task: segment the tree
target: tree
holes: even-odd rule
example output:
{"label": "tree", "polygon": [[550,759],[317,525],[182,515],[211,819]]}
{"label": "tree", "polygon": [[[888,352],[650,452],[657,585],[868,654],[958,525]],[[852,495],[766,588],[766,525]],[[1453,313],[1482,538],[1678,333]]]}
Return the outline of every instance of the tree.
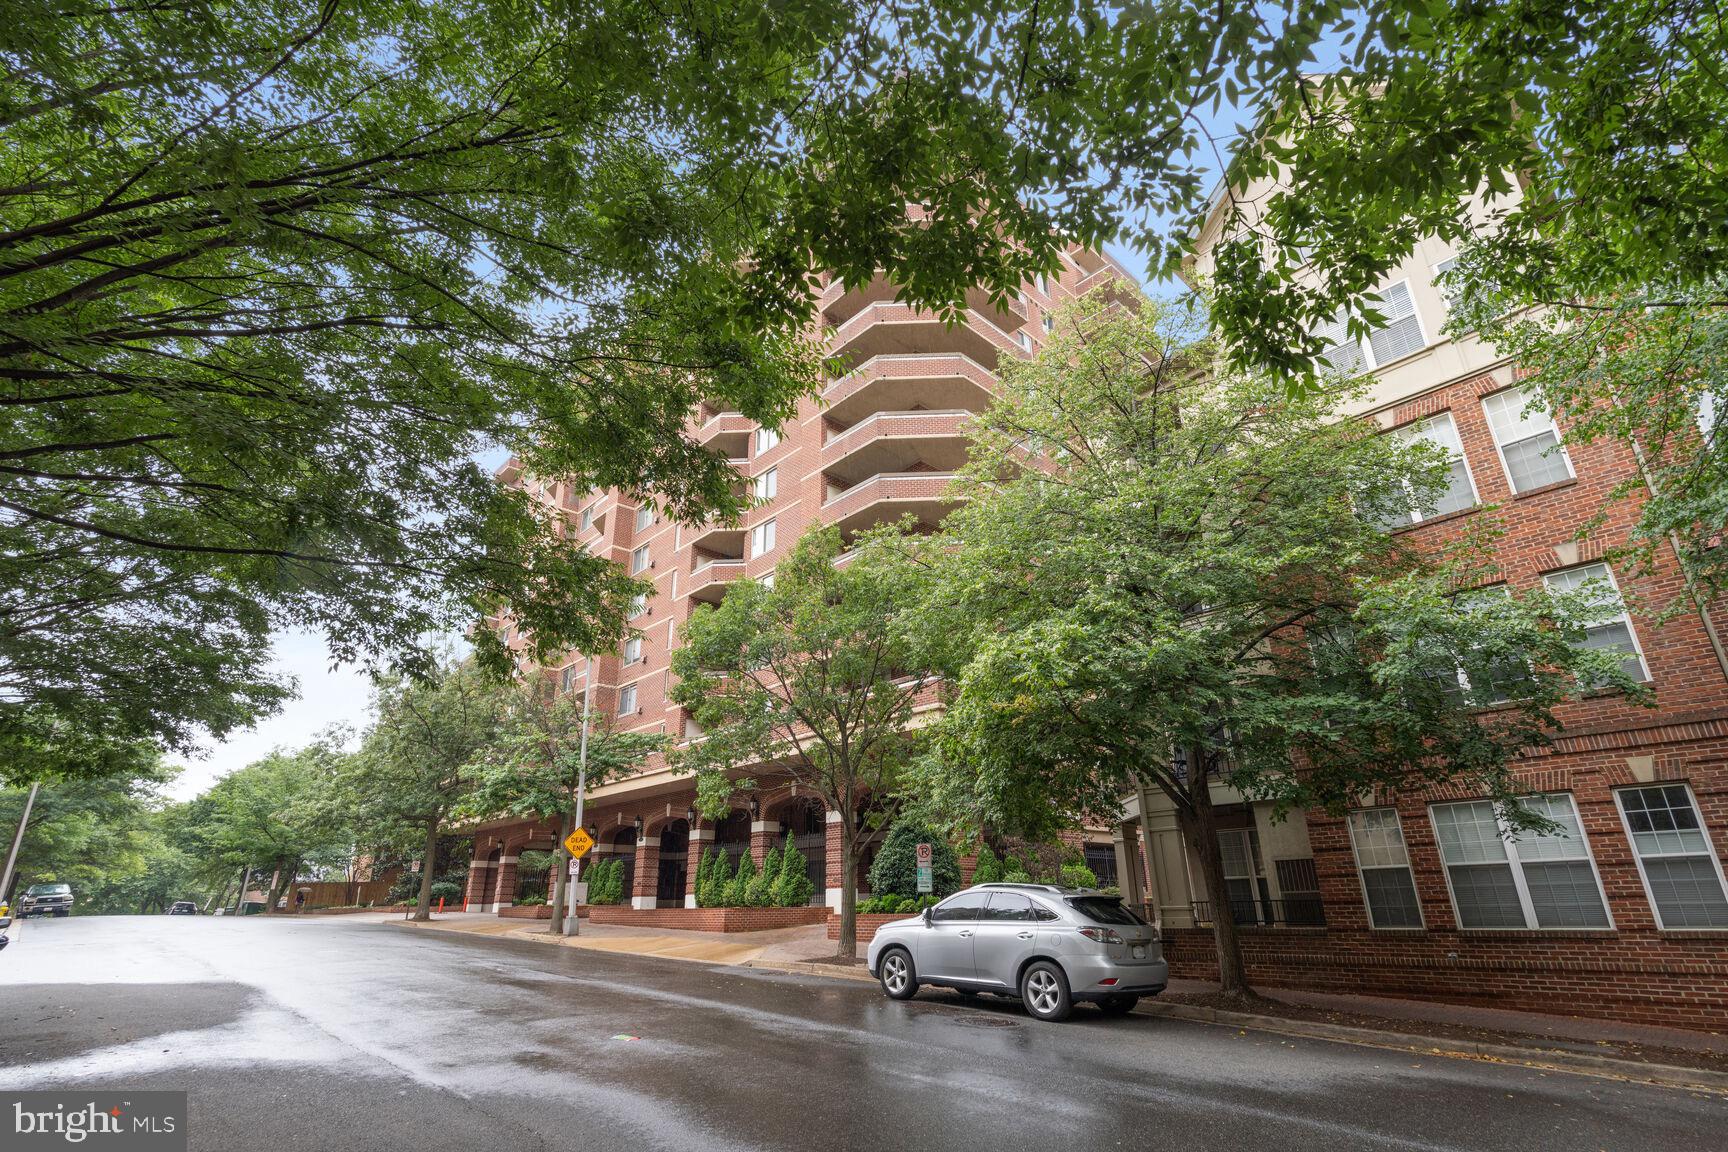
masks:
{"label": "tree", "polygon": [[[173,779],[174,772],[152,756],[131,774],[70,781],[50,780],[40,787],[19,853],[14,892],[40,882],[65,882],[73,885],[77,911],[110,911],[110,901],[103,894],[109,884],[134,885],[148,873],[161,846],[153,823],[163,803],[159,789]],[[29,785],[12,781],[0,789],[0,824],[9,845],[29,792]]]}
{"label": "tree", "polygon": [[[921,621],[931,650],[946,651],[955,690],[922,791],[973,827],[984,821],[1038,838],[1091,813],[1111,812],[1131,789],[1154,790],[1168,799],[1214,901],[1226,891],[1213,808],[1215,785],[1272,805],[1275,818],[1295,809],[1345,810],[1366,791],[1458,782],[1493,798],[1518,826],[1546,826],[1518,802],[1517,762],[1558,730],[1555,708],[1585,688],[1645,694],[1620,668],[1619,654],[1578,647],[1601,589],[1574,596],[1505,590],[1479,543],[1429,555],[1378,526],[1394,511],[1429,503],[1444,482],[1438,454],[1401,447],[1366,422],[1339,417],[1350,396],[1288,395],[1274,381],[1204,372],[1214,361],[1156,308],[1106,310],[1094,301],[1066,313],[1038,361],[1004,368],[999,399],[976,423],[963,504],[921,558],[940,573]],[[1231,915],[1212,916],[1223,988],[1234,995],[1248,991]]]}
{"label": "tree", "polygon": [[[461,803],[461,815],[482,819],[505,815],[557,823],[559,829],[551,929],[559,932],[563,924],[568,853],[562,842],[573,832],[579,775],[583,713],[581,696],[560,693],[551,677],[535,676],[515,684],[505,700],[497,734],[479,752],[472,793]],[[619,732],[610,716],[590,715],[586,763],[587,787],[596,788],[629,775],[666,743],[661,734]]]}
{"label": "tree", "polygon": [[353,815],[354,824],[370,842],[394,845],[405,852],[418,848],[422,866],[414,920],[429,920],[440,836],[451,817],[461,811],[475,791],[481,758],[497,738],[506,711],[506,691],[470,661],[457,662],[448,658],[425,679],[380,678],[374,700],[375,720],[335,783],[336,794]]}
{"label": "tree", "polygon": [[882,549],[869,542],[847,564],[835,565],[845,546],[836,528],[809,531],[777,567],[772,587],[749,579],[733,584],[718,608],[699,607],[686,626],[682,646],[673,653],[674,699],[690,710],[705,735],[679,756],[697,775],[699,809],[716,816],[728,809],[733,791],[754,786],[754,778],[734,775],[747,767],[814,792],[838,818],[841,835],[840,955],[854,956],[858,846],[865,805],[891,814],[916,735],[908,729],[924,679],[912,664],[895,615],[909,607],[912,589],[876,560]]}
{"label": "tree", "polygon": [[[1720,127],[1728,113],[1719,67],[1728,54],[1728,32],[1705,5],[1627,0],[1587,6],[1540,0],[1522,5],[1388,4],[1363,12],[1343,7],[1304,11],[1299,25],[1286,24],[1289,68],[1265,67],[1264,45],[1250,40],[1232,49],[1232,84],[1255,123],[1228,164],[1215,302],[1219,331],[1239,359],[1307,378],[1323,343],[1313,334],[1343,310],[1360,326],[1378,320],[1376,291],[1424,237],[1437,235],[1475,251],[1501,289],[1524,301],[1570,309],[1595,297],[1647,290],[1672,303],[1701,288],[1721,304],[1720,281],[1728,266],[1728,191],[1720,177],[1728,152]],[[1238,199],[1235,193],[1268,176],[1280,186],[1276,198]],[[1464,204],[1478,193],[1489,198],[1486,212],[1465,211]],[[1318,67],[1299,63],[1319,45],[1325,54]],[[1193,235],[1206,208],[1196,203],[1187,225]]]}
{"label": "tree", "polygon": [[919,843],[932,844],[932,896],[943,898],[961,887],[961,873],[955,853],[945,837],[920,821],[901,819],[892,826],[878,850],[870,872],[870,883],[874,893],[918,897],[916,848]]}
{"label": "tree", "polygon": [[303,866],[328,864],[344,858],[353,841],[327,799],[346,762],[346,754],[328,744],[317,742],[295,752],[277,751],[222,778],[206,794],[208,800],[206,842],[233,868],[251,867],[258,876],[271,875],[274,882],[266,897],[266,914],[275,914],[278,900],[289,893]]}

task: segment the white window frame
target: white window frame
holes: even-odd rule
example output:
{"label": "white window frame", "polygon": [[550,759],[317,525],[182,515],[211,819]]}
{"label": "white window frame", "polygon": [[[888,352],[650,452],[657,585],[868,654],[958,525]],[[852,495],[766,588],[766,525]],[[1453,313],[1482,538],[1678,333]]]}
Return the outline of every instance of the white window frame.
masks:
{"label": "white window frame", "polygon": [[1699,394],[1694,414],[1702,438],[1707,445],[1714,444],[1717,415],[1716,395],[1709,382],[1706,382]]}
{"label": "white window frame", "polygon": [[[1392,435],[1400,437],[1403,444],[1407,445],[1419,438],[1452,452],[1448,462],[1459,462],[1463,464],[1472,499],[1469,507],[1448,512],[1438,512],[1430,516],[1417,506],[1412,495],[1409,525],[1413,525],[1469,511],[1481,506],[1481,496],[1452,411],[1448,409],[1394,429]],[[1436,422],[1445,420],[1451,431],[1450,443],[1443,442],[1438,438],[1421,431]]]}
{"label": "white window frame", "polygon": [[761,556],[773,551],[777,543],[777,535],[776,518],[771,518],[751,528],[751,559]]}
{"label": "white window frame", "polygon": [[1052,334],[1055,326],[1055,319],[1054,315],[1048,312],[1043,312],[1040,318],[1043,329],[1047,335]]}
{"label": "white window frame", "polygon": [[[1488,408],[1489,401],[1496,397],[1510,393],[1517,393],[1524,401],[1520,407],[1519,412],[1540,410],[1548,422],[1549,428],[1555,438],[1555,449],[1565,466],[1568,480],[1576,480],[1576,473],[1564,440],[1551,412],[1544,406],[1537,409],[1531,407],[1534,398],[1530,394],[1530,389],[1523,385],[1515,385],[1510,388],[1497,390],[1482,397],[1483,413],[1496,449],[1508,487],[1514,497],[1526,494],[1519,491],[1506,457],[1506,450],[1509,445],[1501,440],[1500,433]],[[1533,492],[1554,484],[1565,483],[1564,479],[1526,490]],[[1512,442],[1513,446],[1534,437],[1526,437]]]}
{"label": "white window frame", "polygon": [[1429,820],[1454,916],[1454,925],[1459,932],[1508,933],[1527,932],[1596,933],[1617,931],[1612,908],[1601,880],[1600,873],[1574,795],[1568,791],[1536,794],[1549,797],[1562,796],[1571,804],[1581,843],[1608,923],[1600,926],[1562,926],[1544,927],[1539,925],[1524,874],[1524,864],[1517,852],[1517,845],[1497,809],[1494,816],[1506,851],[1506,859],[1525,920],[1525,927],[1464,927],[1452,881],[1451,866],[1446,860],[1439,826],[1434,817],[1434,810],[1456,804],[1487,803],[1485,799],[1433,803],[1428,806]]}
{"label": "white window frame", "polygon": [[618,703],[616,714],[621,716],[635,714],[639,711],[637,686],[634,682],[620,687]]}
{"label": "white window frame", "polygon": [[1440,282],[1440,277],[1454,269],[1460,257],[1455,254],[1432,265],[1432,281],[1436,290],[1446,307],[1449,315],[1456,309],[1459,298],[1457,288],[1444,286]]}
{"label": "white window frame", "polygon": [[632,597],[627,610],[627,619],[634,619],[646,613],[648,609],[647,605],[648,597],[647,593],[638,593]]}
{"label": "white window frame", "polygon": [[1704,853],[1651,853],[1653,859],[1686,859],[1701,855],[1707,856],[1711,862],[1720,888],[1728,898],[1728,878],[1696,797],[1689,784],[1683,781],[1653,781],[1649,783],[1622,786],[1614,789],[1615,804],[1635,860],[1648,903],[1659,929],[1665,932],[1688,933],[1719,933],[1725,930],[1721,927],[1667,927],[1645,871],[1645,854],[1639,848],[1622,798],[1624,793],[1644,789],[1679,787],[1683,789],[1698,821],[1705,848]]}
{"label": "white window frame", "polygon": [[576,664],[570,664],[561,669],[560,678],[560,692],[567,695],[573,691],[575,682]]}
{"label": "white window frame", "polygon": [[778,430],[764,426],[756,429],[754,441],[756,455],[759,456],[771,450],[779,444],[781,439]]}
{"label": "white window frame", "polygon": [[764,503],[771,501],[777,497],[777,477],[778,467],[771,467],[756,475],[752,480],[752,491],[756,500]]}
{"label": "white window frame", "polygon": [[770,571],[765,573],[759,578],[758,582],[763,588],[771,590],[774,588],[775,580],[775,571]]}
{"label": "white window frame", "polygon": [[[1346,821],[1364,907],[1371,930],[1390,932],[1426,932],[1426,922],[1420,890],[1415,881],[1414,867],[1410,858],[1409,843],[1402,826],[1402,815],[1396,807],[1388,805],[1377,805],[1371,808],[1353,809],[1347,813]],[[1375,912],[1366,883],[1365,874],[1369,867],[1363,864],[1357,838],[1356,814],[1381,811],[1391,813],[1405,857],[1403,869],[1409,876],[1419,921],[1417,926],[1402,925],[1382,926],[1375,923]],[[1371,865],[1374,870],[1395,870],[1399,865]]]}
{"label": "white window frame", "polygon": [[1595,561],[1543,574],[1544,587],[1552,588],[1554,578],[1591,569],[1600,569],[1605,577],[1607,586],[1611,589],[1618,607],[1618,619],[1604,615],[1593,627],[1617,622],[1624,623],[1632,642],[1634,653],[1637,657],[1644,681],[1648,683],[1652,679],[1642,645],[1634,624],[1625,606],[1625,602],[1612,569],[1605,561]]}
{"label": "white window frame", "polygon": [[1356,340],[1348,334],[1348,315],[1341,314],[1319,330],[1309,332],[1312,337],[1335,342],[1336,346],[1348,346],[1353,343],[1357,347],[1361,366],[1346,373],[1352,375],[1364,370],[1378,369],[1386,364],[1394,363],[1428,349],[1433,342],[1424,322],[1408,277],[1385,284],[1374,291],[1384,306],[1386,294],[1402,284],[1410,304],[1408,316],[1414,318],[1420,339],[1420,346],[1386,361],[1379,361],[1371,344],[1372,331],[1365,337]]}
{"label": "white window frame", "polygon": [[654,506],[648,504],[644,504],[637,509],[635,514],[634,531],[639,533],[652,526],[655,520]]}
{"label": "white window frame", "polygon": [[585,531],[589,529],[592,524],[597,506],[597,502],[584,507],[579,514],[579,526],[578,531]]}
{"label": "white window frame", "polygon": [[646,543],[632,550],[630,565],[630,575],[635,576],[645,571],[651,566],[650,549]]}
{"label": "white window frame", "polygon": [[632,636],[625,641],[623,648],[623,665],[628,666],[643,662],[643,638],[639,636]]}
{"label": "white window frame", "polygon": [[1015,332],[1015,341],[1021,350],[1029,354],[1033,353],[1033,342],[1031,337],[1022,328]]}

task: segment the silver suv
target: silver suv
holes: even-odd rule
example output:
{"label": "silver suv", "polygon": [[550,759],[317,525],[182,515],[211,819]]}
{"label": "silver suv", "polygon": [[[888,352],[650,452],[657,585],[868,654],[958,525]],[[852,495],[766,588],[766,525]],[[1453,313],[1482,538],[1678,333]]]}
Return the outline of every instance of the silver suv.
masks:
{"label": "silver suv", "polygon": [[1088,890],[1033,884],[984,884],[953,895],[916,918],[892,922],[879,929],[867,950],[868,967],[890,999],[909,1000],[924,985],[948,987],[969,995],[985,991],[1020,997],[1030,1015],[1042,1020],[1063,1020],[1076,1000],[1094,1002],[1109,1015],[1128,1013],[1140,998],[1163,991],[1169,973],[1153,928],[1114,897]]}

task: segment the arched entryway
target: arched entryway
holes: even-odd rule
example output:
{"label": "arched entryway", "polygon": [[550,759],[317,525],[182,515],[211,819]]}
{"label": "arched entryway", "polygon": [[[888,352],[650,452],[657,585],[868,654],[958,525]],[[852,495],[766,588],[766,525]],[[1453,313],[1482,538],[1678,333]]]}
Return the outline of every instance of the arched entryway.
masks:
{"label": "arched entryway", "polygon": [[626,905],[630,905],[634,889],[633,885],[635,869],[636,833],[633,827],[626,826],[618,829],[610,836],[611,849],[610,858],[622,860],[622,883],[620,889],[622,902]]}
{"label": "arched entryway", "polygon": [[682,818],[666,822],[659,833],[658,872],[655,895],[657,907],[678,908],[684,907],[688,862],[689,825]]}
{"label": "arched entryway", "polygon": [[714,824],[714,847],[726,859],[727,875],[735,875],[741,858],[750,852],[751,842],[751,819],[748,812],[740,809],[734,809]]}
{"label": "arched entryway", "polygon": [[785,802],[778,811],[781,844],[789,832],[795,846],[804,857],[807,875],[813,887],[811,904],[825,904],[827,884],[827,830],[826,807],[820,799],[813,797],[793,797]]}
{"label": "arched entryway", "polygon": [[494,844],[478,867],[471,867],[469,886],[469,904],[474,911],[492,911],[495,899],[495,887],[497,883],[503,849],[501,844]]}

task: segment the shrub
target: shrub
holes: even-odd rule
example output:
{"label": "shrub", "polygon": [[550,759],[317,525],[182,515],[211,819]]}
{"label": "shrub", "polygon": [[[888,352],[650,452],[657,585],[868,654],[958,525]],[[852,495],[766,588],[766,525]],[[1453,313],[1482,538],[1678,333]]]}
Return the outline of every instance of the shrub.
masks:
{"label": "shrub", "polygon": [[587,902],[591,905],[615,905],[623,902],[623,860],[615,859],[597,861],[585,873],[589,888]]}
{"label": "shrub", "polygon": [[933,895],[943,897],[960,889],[961,877],[957,859],[950,845],[921,822],[908,819],[895,822],[878,851],[869,873],[870,886],[874,892],[915,892],[917,888],[916,845],[922,841],[933,845],[932,871]]}
{"label": "shrub", "polygon": [[515,906],[532,907],[546,906],[547,901],[544,895],[532,895],[515,902]]}
{"label": "shrub", "polygon": [[893,911],[898,914],[910,914],[920,910],[918,901],[912,898],[902,898],[898,902]]}
{"label": "shrub", "polygon": [[434,904],[442,898],[446,903],[459,902],[463,897],[463,886],[454,882],[445,880],[436,880],[431,887],[431,898]]}
{"label": "shrub", "polygon": [[972,880],[974,885],[1001,881],[1003,876],[1003,864],[989,845],[985,843],[978,853]]}
{"label": "shrub", "polygon": [[788,833],[783,849],[779,854],[779,869],[777,873],[772,902],[782,907],[801,907],[809,904],[815,893],[815,886],[808,876],[808,861],[794,843],[792,836]]}
{"label": "shrub", "polygon": [[748,891],[758,875],[753,859],[747,851],[740,857],[736,873],[725,886],[719,906],[732,907],[740,907],[747,906]]}
{"label": "shrub", "polygon": [[1097,884],[1097,875],[1083,863],[1069,863],[1062,866],[1060,872],[1060,883],[1064,886],[1078,888],[1095,888]]}
{"label": "shrub", "polygon": [[1032,878],[1028,873],[1021,869],[1018,868],[1005,871],[1002,880],[1007,883],[1018,883],[1023,884],[1032,882]]}

